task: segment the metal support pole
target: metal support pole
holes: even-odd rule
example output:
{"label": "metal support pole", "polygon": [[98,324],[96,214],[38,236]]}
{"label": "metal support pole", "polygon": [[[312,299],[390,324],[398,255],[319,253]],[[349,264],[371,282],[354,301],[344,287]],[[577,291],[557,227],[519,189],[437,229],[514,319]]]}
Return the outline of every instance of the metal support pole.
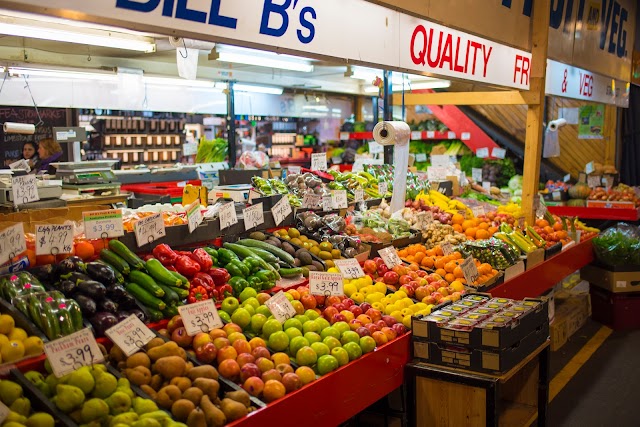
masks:
{"label": "metal support pole", "polygon": [[236,161],[236,155],[237,151],[236,138],[235,109],[235,103],[234,82],[230,81],[228,82],[227,101],[227,110],[226,125],[228,141],[229,160],[230,168],[235,167]]}
{"label": "metal support pole", "polygon": [[[391,101],[392,91],[392,72],[385,69],[383,76],[383,120],[388,121],[393,121],[393,114]],[[385,164],[393,164],[393,146],[384,146],[384,158]]]}
{"label": "metal support pole", "polygon": [[379,115],[379,98],[380,97],[376,96],[372,98],[373,120],[373,125],[377,124],[380,118]]}

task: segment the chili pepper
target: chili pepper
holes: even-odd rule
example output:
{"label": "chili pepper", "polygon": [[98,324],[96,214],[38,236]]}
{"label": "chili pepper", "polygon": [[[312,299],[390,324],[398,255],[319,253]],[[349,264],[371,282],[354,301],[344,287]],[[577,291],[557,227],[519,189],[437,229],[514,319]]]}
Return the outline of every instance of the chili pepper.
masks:
{"label": "chili pepper", "polygon": [[194,250],[190,257],[201,265],[201,271],[207,271],[213,266],[213,262],[210,255],[201,248],[199,248]]}
{"label": "chili pepper", "polygon": [[240,294],[242,290],[249,286],[249,283],[243,278],[239,276],[235,276],[237,277],[233,277],[229,280],[229,284],[236,295]]}
{"label": "chili pepper", "polygon": [[242,262],[246,265],[250,272],[250,273],[254,273],[262,268],[262,265],[260,261],[252,257],[246,257]]}
{"label": "chili pepper", "polygon": [[166,244],[159,244],[154,248],[152,252],[154,257],[158,259],[163,265],[171,265],[175,263],[178,256],[178,254],[174,251]]}
{"label": "chili pepper", "polygon": [[233,289],[231,285],[227,284],[221,286],[216,288],[217,291],[220,298],[221,299],[231,296],[233,296]]}
{"label": "chili pepper", "polygon": [[208,299],[208,293],[206,289],[204,287],[200,286],[195,286],[190,289],[188,300],[189,303],[196,303],[194,302],[202,301]]}
{"label": "chili pepper", "polygon": [[238,260],[233,260],[226,264],[225,268],[229,273],[233,277],[239,276],[245,279],[250,273],[249,269],[242,261]]}
{"label": "chili pepper", "polygon": [[204,287],[209,291],[211,289],[215,288],[215,283],[214,281],[209,274],[201,272],[197,272],[192,282],[197,280]]}
{"label": "chili pepper", "polygon": [[254,289],[258,292],[262,291],[263,286],[263,282],[259,277],[255,276],[250,276],[247,278],[247,282],[248,282],[250,287]]}
{"label": "chili pepper", "polygon": [[226,269],[222,268],[213,268],[215,269],[210,269],[208,273],[210,275],[214,282],[216,286],[220,286],[228,282],[231,277],[231,276]]}
{"label": "chili pepper", "polygon": [[200,271],[200,265],[188,256],[179,256],[176,260],[175,265],[176,271],[188,278],[194,277],[196,273]]}

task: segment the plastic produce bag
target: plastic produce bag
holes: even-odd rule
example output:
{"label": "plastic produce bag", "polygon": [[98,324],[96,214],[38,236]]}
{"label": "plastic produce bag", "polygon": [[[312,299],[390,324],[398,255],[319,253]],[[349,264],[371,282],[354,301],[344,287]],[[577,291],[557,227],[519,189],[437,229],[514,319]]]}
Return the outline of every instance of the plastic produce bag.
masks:
{"label": "plastic produce bag", "polygon": [[243,169],[262,169],[268,167],[269,163],[269,157],[264,153],[260,151],[245,151],[239,158],[236,167]]}
{"label": "plastic produce bag", "polygon": [[557,131],[553,131],[546,129],[543,150],[543,158],[560,157],[560,145]]}
{"label": "plastic produce bag", "polygon": [[598,260],[608,265],[612,266],[629,264],[638,264],[638,250],[640,250],[640,242],[637,229],[626,224],[621,224],[616,228],[610,228],[592,240],[595,254]]}

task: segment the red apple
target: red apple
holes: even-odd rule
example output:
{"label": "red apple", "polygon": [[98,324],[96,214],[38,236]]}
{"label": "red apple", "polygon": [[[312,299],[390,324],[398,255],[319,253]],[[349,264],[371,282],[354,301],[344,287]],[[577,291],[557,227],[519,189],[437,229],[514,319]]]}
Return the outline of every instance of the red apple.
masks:
{"label": "red apple", "polygon": [[432,293],[421,300],[424,303],[430,305],[435,305],[437,304],[437,300],[433,295]]}
{"label": "red apple", "polygon": [[269,380],[275,380],[281,382],[282,377],[280,373],[275,369],[271,369],[261,374],[263,375],[261,377],[261,378],[265,383]]}
{"label": "red apple", "polygon": [[365,312],[371,308],[372,308],[370,303],[365,302],[359,305],[362,310],[364,314]]}
{"label": "red apple", "polygon": [[238,354],[247,353],[251,353],[252,351],[251,344],[250,346],[249,342],[241,339],[237,339],[232,345],[236,350]]}
{"label": "red apple", "polygon": [[253,363],[247,363],[241,367],[240,378],[240,379],[243,384],[248,378],[253,377],[261,377],[261,372],[258,366]]}
{"label": "red apple", "polygon": [[417,272],[416,270],[417,275],[422,278],[426,277],[428,273],[426,271],[422,270],[418,270]]}
{"label": "red apple", "polygon": [[363,326],[363,323],[359,320],[357,318],[348,322],[350,329],[353,331],[357,330],[358,328]]}
{"label": "red apple", "polygon": [[323,312],[323,316],[326,320],[331,321],[331,320],[334,315],[339,313],[339,312],[335,307],[331,306],[327,307],[326,307]]}
{"label": "red apple", "polygon": [[360,327],[354,331],[361,337],[366,336],[370,336],[371,334],[371,333],[367,327]]}
{"label": "red apple", "polygon": [[229,323],[225,325],[222,328],[227,334],[228,337],[231,333],[236,332],[242,333],[242,328],[238,325],[234,323]]}
{"label": "red apple", "polygon": [[436,290],[435,286],[433,285],[429,285],[425,288],[427,288],[427,291],[429,295],[433,294]]}
{"label": "red apple", "polygon": [[363,265],[363,270],[367,273],[372,274],[376,273],[377,269],[376,261],[372,260],[366,260]]}
{"label": "red apple", "polygon": [[171,340],[177,343],[181,347],[186,348],[191,346],[193,338],[188,335],[184,327],[178,327],[172,332],[171,336]]}
{"label": "red apple", "polygon": [[413,288],[409,285],[405,284],[400,287],[400,290],[404,291],[407,295],[407,297],[411,298],[414,296],[415,292]]}
{"label": "red apple", "polygon": [[431,274],[429,274],[426,278],[429,284],[436,282],[439,280],[439,277],[435,277],[435,275]]}
{"label": "red apple", "polygon": [[385,283],[391,285],[398,283],[399,278],[398,274],[392,271],[389,271],[384,274],[383,278]]}
{"label": "red apple", "polygon": [[350,298],[345,298],[342,302],[342,303],[347,309],[352,306],[354,305],[354,301]]}
{"label": "red apple", "polygon": [[382,319],[382,313],[377,309],[371,308],[367,310],[365,314],[371,318],[372,322],[375,322]]}
{"label": "red apple", "polygon": [[331,305],[338,310],[338,312],[345,310],[347,307],[345,307],[345,305],[341,303],[338,303]]}
{"label": "red apple", "polygon": [[332,324],[336,323],[337,322],[346,322],[347,320],[347,318],[341,313],[338,313],[334,314],[329,322]]}
{"label": "red apple", "polygon": [[324,306],[326,297],[323,295],[314,295],[314,297],[316,300],[316,306]]}
{"label": "red apple", "polygon": [[238,354],[235,348],[231,346],[228,346],[221,348],[218,350],[217,357],[217,361],[219,365],[222,361],[229,359],[233,359],[235,361],[236,357],[237,359]]}
{"label": "red apple", "polygon": [[277,364],[275,369],[283,376],[288,373],[293,373],[294,371],[290,364],[286,363]]}
{"label": "red apple", "polygon": [[[407,284],[412,281],[412,278],[408,275],[403,275],[399,277],[398,282],[400,285],[404,285]],[[393,284],[392,282],[391,284]]]}
{"label": "red apple", "polygon": [[358,315],[363,314],[363,312],[360,306],[353,304],[355,305],[352,305],[347,309],[351,312],[357,317]]}
{"label": "red apple", "polygon": [[203,363],[207,364],[211,364],[216,358],[218,350],[215,345],[211,341],[197,348],[195,352],[197,360]]}
{"label": "red apple", "polygon": [[362,324],[367,324],[372,323],[372,321],[371,317],[365,314],[358,316],[357,317],[355,320],[359,320]]}
{"label": "red apple", "polygon": [[340,303],[341,301],[340,297],[336,296],[330,296],[326,298],[325,304],[328,305],[333,305],[337,303]]}
{"label": "red apple", "polygon": [[218,349],[218,350],[226,346],[230,346],[230,341],[225,337],[219,337],[214,339],[213,343]]}
{"label": "red apple", "polygon": [[379,320],[373,323],[374,324],[380,329],[384,328],[382,327],[387,327],[387,325],[385,321],[383,320]]}
{"label": "red apple", "polygon": [[300,298],[300,300],[303,305],[305,309],[312,309],[316,307],[317,306],[317,302],[315,297],[311,295],[307,294]]}
{"label": "red apple", "polygon": [[371,334],[372,334],[375,332],[380,331],[380,330],[379,326],[373,323],[370,323],[365,325],[365,328],[368,329]]}
{"label": "red apple", "polygon": [[287,393],[292,392],[302,387],[302,383],[298,375],[294,373],[285,373],[282,378],[282,383],[285,387]]}
{"label": "red apple", "polygon": [[388,315],[384,315],[382,318],[383,321],[390,327],[399,322],[393,317]]}
{"label": "red apple", "polygon": [[236,360],[238,363],[240,367],[241,367],[248,363],[255,363],[256,358],[251,354],[249,353],[242,353],[237,356]]}
{"label": "red apple", "polygon": [[436,303],[437,303],[444,297],[441,293],[437,292],[434,292],[434,293],[430,295],[435,299]]}
{"label": "red apple", "polygon": [[173,333],[173,331],[179,327],[183,327],[184,325],[183,321],[180,315],[176,315],[170,319],[167,325],[167,332],[169,336]]}
{"label": "red apple", "polygon": [[269,350],[265,347],[260,346],[255,348],[252,351],[252,355],[255,359],[256,360],[262,357],[269,359],[271,356]]}
{"label": "red apple", "polygon": [[405,334],[407,332],[407,328],[401,323],[395,323],[392,327],[397,333],[398,336]]}
{"label": "red apple", "polygon": [[415,298],[420,301],[421,301],[426,297],[430,295],[430,293],[428,291],[426,286],[421,286],[416,289],[415,290]]}

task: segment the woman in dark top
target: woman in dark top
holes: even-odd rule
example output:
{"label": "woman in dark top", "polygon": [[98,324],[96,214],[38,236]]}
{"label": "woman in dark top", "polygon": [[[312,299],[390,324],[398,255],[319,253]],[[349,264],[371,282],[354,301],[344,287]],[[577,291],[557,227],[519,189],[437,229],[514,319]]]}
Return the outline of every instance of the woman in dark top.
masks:
{"label": "woman in dark top", "polygon": [[46,173],[49,168],[50,164],[57,161],[62,157],[63,151],[59,143],[52,139],[44,139],[39,142],[38,154],[40,158],[37,164],[35,169],[37,173]]}
{"label": "woman in dark top", "polygon": [[33,169],[38,161],[39,157],[37,153],[38,151],[38,145],[34,142],[27,142],[23,144],[22,155],[22,159],[26,160],[31,168]]}

